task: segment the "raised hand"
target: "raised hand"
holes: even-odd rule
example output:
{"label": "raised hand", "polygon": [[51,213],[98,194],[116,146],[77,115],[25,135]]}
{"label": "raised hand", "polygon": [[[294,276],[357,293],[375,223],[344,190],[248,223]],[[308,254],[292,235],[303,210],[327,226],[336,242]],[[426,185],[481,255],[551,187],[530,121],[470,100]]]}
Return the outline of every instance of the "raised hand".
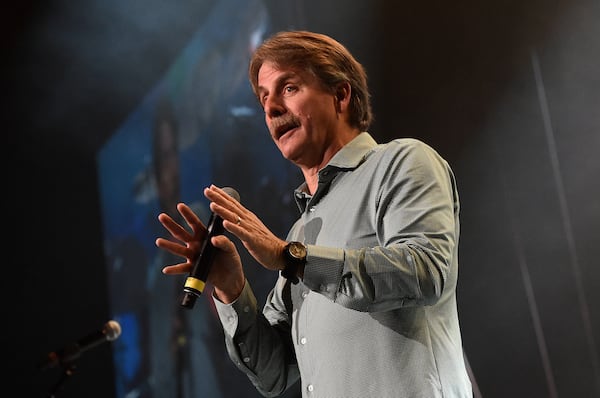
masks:
{"label": "raised hand", "polygon": [[[155,242],[156,246],[173,254],[182,257],[185,261],[171,265],[166,265],[161,272],[165,274],[181,274],[190,272],[199,256],[203,241],[207,235],[207,230],[205,226],[189,206],[183,203],[179,203],[176,208],[193,232],[190,232],[166,213],[162,213],[157,217],[161,223],[176,241],[161,238],[157,238]],[[220,249],[212,265],[207,280],[215,287],[215,293],[220,300],[227,303],[238,297],[244,286],[245,279],[239,254],[233,242],[224,235],[212,236],[211,242],[215,248]]]}
{"label": "raised hand", "polygon": [[240,239],[243,245],[254,258],[264,267],[270,270],[279,270],[284,268],[284,261],[282,256],[283,250],[287,242],[274,235],[254,213],[247,209],[221,189],[212,185],[204,190],[205,196],[211,201],[210,209],[217,214],[224,220],[223,225],[225,229]]}
{"label": "raised hand", "polygon": [[189,272],[192,268],[195,261],[198,257],[202,243],[207,233],[206,227],[190,207],[183,203],[179,203],[176,208],[193,232],[191,233],[166,213],[159,214],[158,219],[172,237],[181,243],[176,242],[162,238],[157,238],[155,242],[156,246],[186,260],[177,264],[165,266],[162,271],[166,274],[179,274]]}

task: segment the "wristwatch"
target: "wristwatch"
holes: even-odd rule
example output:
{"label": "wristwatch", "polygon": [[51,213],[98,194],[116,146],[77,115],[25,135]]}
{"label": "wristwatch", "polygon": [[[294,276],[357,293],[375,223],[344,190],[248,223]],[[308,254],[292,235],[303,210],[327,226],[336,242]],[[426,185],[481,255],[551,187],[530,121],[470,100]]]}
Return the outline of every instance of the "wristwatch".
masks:
{"label": "wristwatch", "polygon": [[284,251],[285,267],[282,271],[281,274],[292,283],[297,284],[299,280],[297,275],[299,266],[304,266],[306,262],[307,251],[306,247],[302,242],[292,241],[285,246]]}

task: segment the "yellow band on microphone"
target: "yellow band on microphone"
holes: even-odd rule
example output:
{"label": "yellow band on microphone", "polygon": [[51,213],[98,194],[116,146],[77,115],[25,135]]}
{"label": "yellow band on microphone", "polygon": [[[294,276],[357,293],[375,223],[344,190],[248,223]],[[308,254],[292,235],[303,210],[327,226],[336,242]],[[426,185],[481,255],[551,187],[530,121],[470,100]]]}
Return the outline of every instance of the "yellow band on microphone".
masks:
{"label": "yellow band on microphone", "polygon": [[186,280],[185,285],[183,285],[187,288],[190,288],[200,292],[203,292],[205,286],[205,282],[199,279],[192,277],[188,277]]}

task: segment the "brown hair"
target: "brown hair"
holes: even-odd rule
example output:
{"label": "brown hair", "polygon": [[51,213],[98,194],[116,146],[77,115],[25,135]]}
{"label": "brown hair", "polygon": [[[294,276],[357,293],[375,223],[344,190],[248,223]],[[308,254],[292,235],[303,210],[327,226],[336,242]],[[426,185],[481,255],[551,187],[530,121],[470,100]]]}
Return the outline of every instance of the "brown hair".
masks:
{"label": "brown hair", "polygon": [[265,40],[254,53],[249,63],[249,78],[254,92],[258,97],[258,73],[263,63],[269,61],[279,67],[290,66],[305,70],[316,76],[325,87],[335,93],[337,86],[340,82],[347,82],[351,85],[350,116],[349,123],[362,131],[367,130],[373,118],[370,102],[370,96],[367,83],[367,76],[363,67],[342,44],[328,36],[321,34],[305,31],[282,31]]}

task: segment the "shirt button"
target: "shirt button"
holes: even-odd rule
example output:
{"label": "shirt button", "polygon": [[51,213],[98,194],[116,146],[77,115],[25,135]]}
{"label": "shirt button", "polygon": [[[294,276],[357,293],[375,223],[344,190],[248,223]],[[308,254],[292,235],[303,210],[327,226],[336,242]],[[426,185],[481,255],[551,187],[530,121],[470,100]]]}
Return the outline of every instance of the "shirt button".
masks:
{"label": "shirt button", "polygon": [[248,313],[250,311],[250,307],[249,306],[245,306],[243,309],[243,312]]}
{"label": "shirt button", "polygon": [[313,392],[314,388],[315,387],[311,384],[310,383],[307,387],[307,389],[309,392]]}
{"label": "shirt button", "polygon": [[308,291],[304,291],[303,293],[302,291],[302,298],[306,298],[308,295]]}
{"label": "shirt button", "polygon": [[316,211],[316,207],[314,206],[312,206],[309,210],[309,212],[312,212]]}
{"label": "shirt button", "polygon": [[243,359],[244,363],[246,363],[250,362],[250,358],[248,357],[244,357]]}
{"label": "shirt button", "polygon": [[229,316],[228,319],[229,322],[232,323],[234,322],[235,318],[234,316]]}
{"label": "shirt button", "polygon": [[300,344],[305,345],[307,340],[304,336],[303,338],[300,339]]}

